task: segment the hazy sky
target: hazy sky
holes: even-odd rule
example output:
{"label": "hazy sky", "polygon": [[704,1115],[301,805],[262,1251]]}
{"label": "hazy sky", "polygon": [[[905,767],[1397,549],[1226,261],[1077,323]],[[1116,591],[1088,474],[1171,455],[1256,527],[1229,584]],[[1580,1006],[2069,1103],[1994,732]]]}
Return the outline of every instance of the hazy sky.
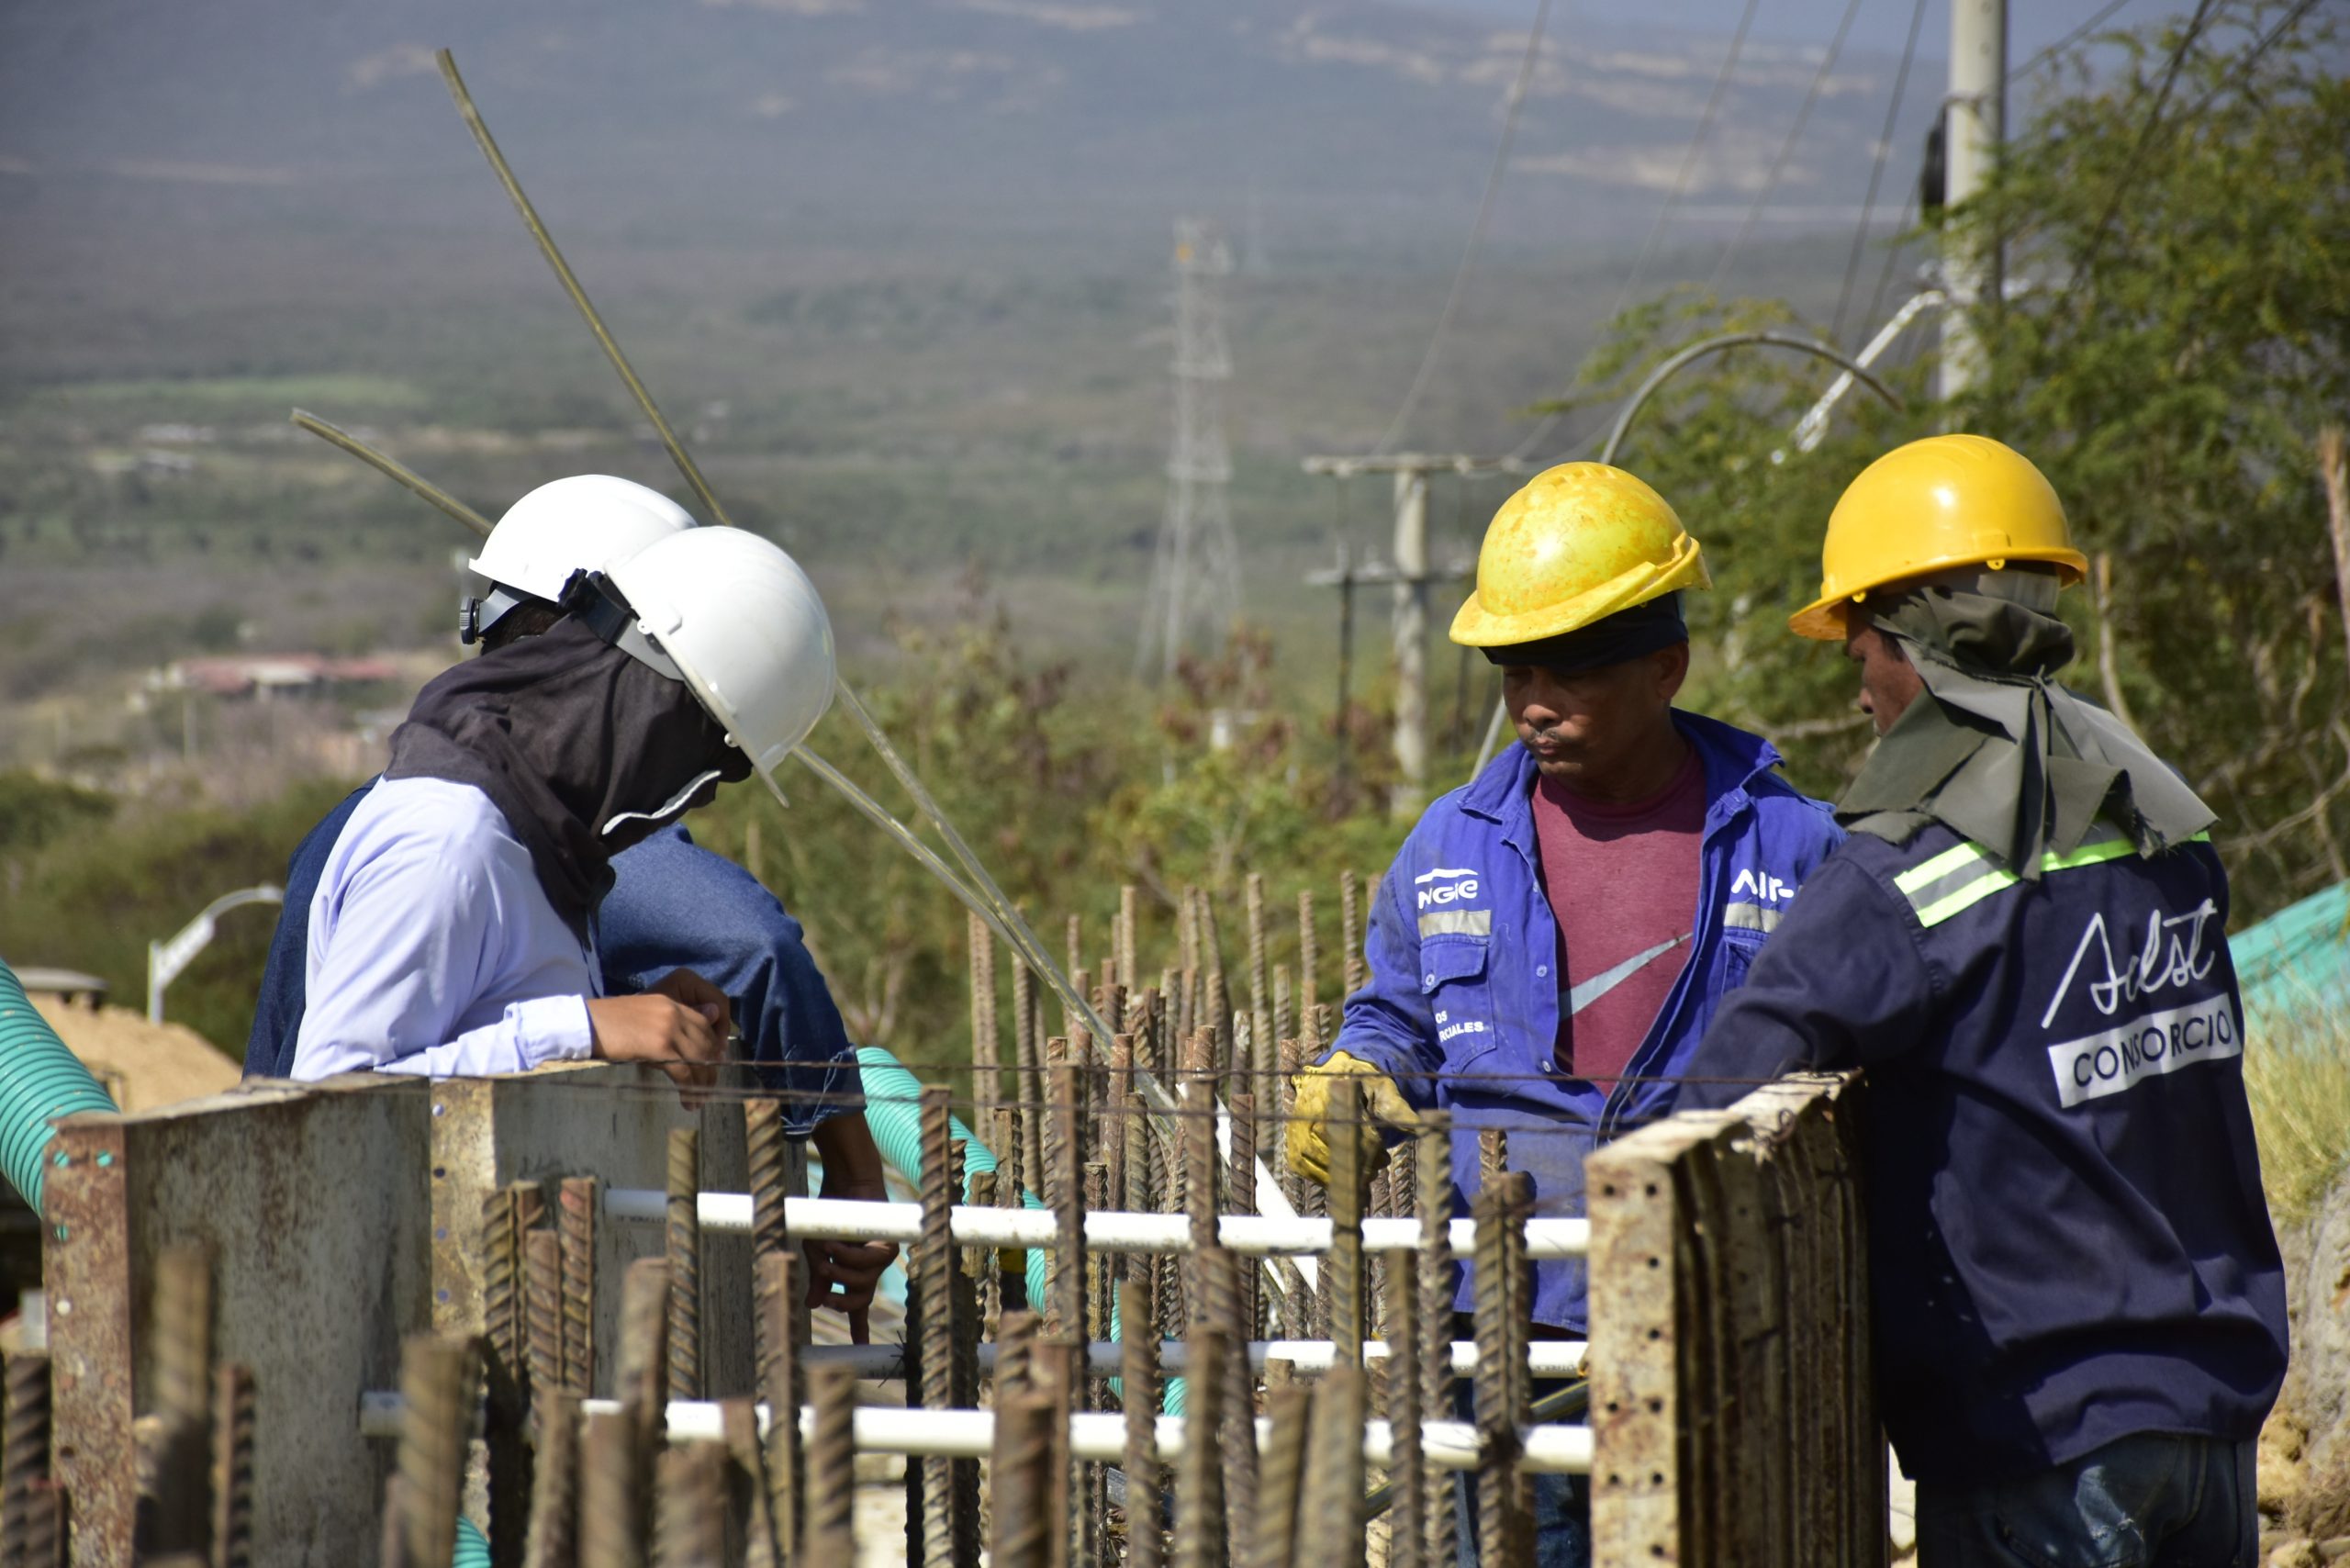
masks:
{"label": "hazy sky", "polygon": [[[1575,16],[1662,24],[1695,32],[1729,32],[1743,9],[1743,0],[1552,0],[1552,25],[1570,24]],[[2010,60],[2018,63],[2095,15],[2105,0],[2023,0],[2010,6]],[[1779,41],[1829,41],[1845,8],[1846,0],[1762,0],[1752,29],[1755,36]],[[1898,51],[1907,35],[1913,0],[1861,0],[1847,47]],[[1509,18],[1531,19],[1537,0],[1407,0],[1411,4]],[[1950,19],[1950,0],[1928,0],[1919,50],[1939,58],[1945,52]],[[2173,0],[2133,0],[2118,12],[2109,26],[2139,25],[2182,8]]]}

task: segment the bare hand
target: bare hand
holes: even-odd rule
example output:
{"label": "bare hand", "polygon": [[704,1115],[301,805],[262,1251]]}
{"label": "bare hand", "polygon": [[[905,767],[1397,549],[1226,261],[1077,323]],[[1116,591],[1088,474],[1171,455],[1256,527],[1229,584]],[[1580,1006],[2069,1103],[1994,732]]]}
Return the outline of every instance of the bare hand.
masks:
{"label": "bare hand", "polygon": [[[846,1314],[852,1343],[870,1343],[869,1306],[880,1279],[900,1250],[894,1243],[811,1240],[802,1245],[811,1274],[806,1304],[841,1310]],[[862,1114],[833,1115],[816,1126],[812,1137],[823,1168],[822,1197],[886,1202],[888,1194],[880,1159]]]}
{"label": "bare hand", "polygon": [[618,1062],[646,1062],[661,1066],[685,1093],[713,1087],[725,1049],[729,1013],[727,999],[706,980],[689,971],[678,970],[665,978],[644,995],[594,999],[588,1002],[595,1058]]}

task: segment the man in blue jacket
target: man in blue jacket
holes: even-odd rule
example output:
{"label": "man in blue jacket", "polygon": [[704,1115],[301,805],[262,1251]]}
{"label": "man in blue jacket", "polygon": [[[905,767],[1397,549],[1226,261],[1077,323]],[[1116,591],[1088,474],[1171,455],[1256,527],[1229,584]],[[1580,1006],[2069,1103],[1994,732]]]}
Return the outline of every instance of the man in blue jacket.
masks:
{"label": "man in blue jacket", "polygon": [[[680,823],[666,827],[611,858],[613,884],[595,911],[596,957],[605,984],[615,995],[647,995],[678,969],[700,976],[724,995],[762,1084],[781,1095],[786,1131],[812,1139],[823,1167],[826,1197],[885,1198],[882,1163],[864,1118],[856,1051],[827,985],[805,945],[800,924],[762,884],[733,862],[698,846]],[[541,486],[510,507],[471,566],[492,586],[461,615],[461,639],[488,651],[544,632],[559,618],[554,603],[576,571],[594,568],[695,523],[691,516],[655,491],[610,476],[576,476]],[[246,1077],[292,1078],[299,1033],[307,1009],[306,960],[313,902],[330,854],[373,781],[346,797],[300,841],[286,871],[285,899],[261,988],[245,1060]],[[846,1310],[857,1338],[876,1284],[895,1248],[822,1241],[809,1244],[811,1303]]]}
{"label": "man in blue jacket", "polygon": [[1995,441],[1956,434],[1913,442],[1881,458],[1851,485],[1828,524],[1821,597],[1793,620],[1798,634],[1844,641],[1881,742],[1838,806],[1853,836],[1813,878],[1701,1048],[1698,1070],[1866,1067],[1868,1200],[1879,1404],[1903,1467],[1918,1483],[1919,1545],[1923,1568],[2255,1564],[2257,1559],[2254,1444],[2286,1371],[2285,1295],[2242,1078],[2243,1016],[2227,942],[2228,881],[2205,832],[2214,814],[2126,725],[2053,680],[2074,649],[2055,601],[2084,572],[2056,494],[2030,461]]}
{"label": "man in blue jacket", "polygon": [[[1698,548],[1662,498],[1629,473],[1580,462],[1540,474],[1499,510],[1482,545],[1476,591],[1455,618],[1450,635],[1499,665],[1518,743],[1424,814],[1384,879],[1370,914],[1367,984],[1348,999],[1334,1048],[1300,1078],[1289,1158],[1309,1179],[1326,1182],[1328,1139],[1356,1135],[1370,1162],[1384,1158],[1378,1127],[1330,1126],[1331,1085],[1353,1076],[1374,1121],[1405,1129],[1425,1107],[1451,1114],[1455,1182],[1463,1194],[1478,1189],[1480,1130],[1506,1129],[1508,1168],[1532,1176],[1536,1213],[1570,1217],[1584,1213],[1583,1158],[1597,1141],[1672,1110],[1676,1082],[1724,994],[1739,985],[1795,890],[1841,839],[1826,810],[1776,777],[1777,753],[1762,738],[1672,706],[1690,664],[1679,593],[1708,583]],[[1588,1562],[1587,1487],[1545,1477],[1534,1495],[1539,1558],[1544,1566]],[[1584,1265],[1562,1260],[1538,1266],[1531,1312],[1537,1335],[1581,1338],[1586,1331]],[[1465,1271],[1456,1304],[1464,1312],[1472,1299]]]}

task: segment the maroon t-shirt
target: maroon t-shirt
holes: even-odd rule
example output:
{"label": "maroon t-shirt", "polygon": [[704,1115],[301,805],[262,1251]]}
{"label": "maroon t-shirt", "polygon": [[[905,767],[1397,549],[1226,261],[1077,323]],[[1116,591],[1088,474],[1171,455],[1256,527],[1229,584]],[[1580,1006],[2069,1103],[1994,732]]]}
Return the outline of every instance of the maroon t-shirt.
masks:
{"label": "maroon t-shirt", "polygon": [[1670,786],[1650,800],[1626,803],[1595,802],[1539,776],[1531,801],[1543,887],[1560,931],[1560,1024],[1554,1053],[1561,1070],[1585,1080],[1609,1081],[1618,1078],[1640,1046],[1683,969],[1695,930],[1706,800],[1702,763],[1693,747]]}

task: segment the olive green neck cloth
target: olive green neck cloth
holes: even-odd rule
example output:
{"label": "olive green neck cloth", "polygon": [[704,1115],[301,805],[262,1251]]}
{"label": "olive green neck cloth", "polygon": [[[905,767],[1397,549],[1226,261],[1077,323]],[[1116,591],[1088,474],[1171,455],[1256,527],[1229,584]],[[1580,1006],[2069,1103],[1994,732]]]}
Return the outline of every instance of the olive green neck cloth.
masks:
{"label": "olive green neck cloth", "polygon": [[2064,688],[2052,678],[2074,655],[2073,633],[2054,613],[2058,583],[2043,572],[1979,570],[1950,575],[1871,605],[1874,624],[1900,643],[1926,688],[1885,736],[1838,804],[1836,818],[1850,828],[1903,842],[1928,820],[1938,821],[1991,853],[2021,879],[2037,879],[2045,856],[2072,854],[2102,813],[2146,855],[2190,838],[2215,820],[2215,813],[2138,736],[2109,711]]}

